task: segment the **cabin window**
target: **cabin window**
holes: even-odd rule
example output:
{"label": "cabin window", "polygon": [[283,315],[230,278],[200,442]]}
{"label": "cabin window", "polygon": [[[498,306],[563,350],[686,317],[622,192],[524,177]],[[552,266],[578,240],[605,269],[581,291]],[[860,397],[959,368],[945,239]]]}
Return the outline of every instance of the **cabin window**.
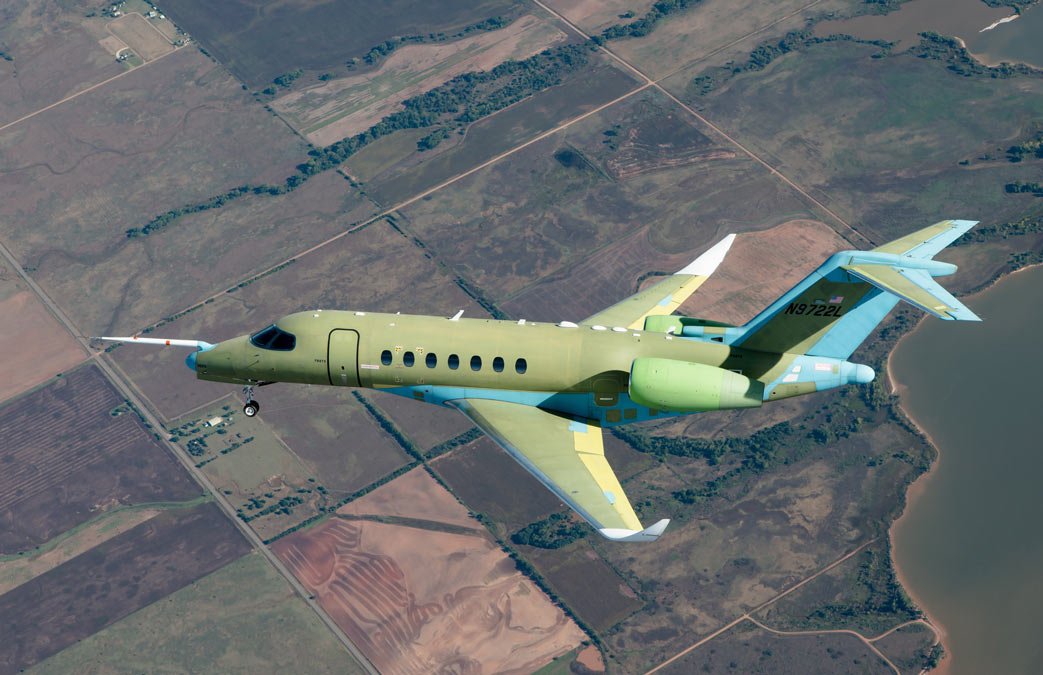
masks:
{"label": "cabin window", "polygon": [[390,350],[386,349],[382,351],[380,359],[383,366],[387,366],[391,365],[392,361],[392,354]]}
{"label": "cabin window", "polygon": [[290,351],[294,349],[296,340],[295,336],[280,329],[277,326],[273,325],[251,336],[250,341],[254,346],[264,349],[282,351]]}
{"label": "cabin window", "polygon": [[526,359],[522,358],[517,358],[515,365],[515,369],[518,374],[522,374],[526,373],[527,369],[527,364]]}
{"label": "cabin window", "polygon": [[470,366],[473,371],[479,371],[482,366],[482,361],[480,356],[475,355],[470,358]]}
{"label": "cabin window", "polygon": [[496,372],[502,372],[504,369],[504,361],[502,357],[496,356],[493,361],[493,370]]}
{"label": "cabin window", "polygon": [[428,353],[425,358],[425,363],[428,368],[435,368],[437,364],[437,356],[433,353]]}
{"label": "cabin window", "polygon": [[406,351],[403,355],[403,362],[406,367],[412,367],[415,362],[415,357],[412,351]]}
{"label": "cabin window", "polygon": [[451,370],[455,370],[459,368],[460,363],[458,355],[452,354],[448,357],[447,362],[448,366]]}

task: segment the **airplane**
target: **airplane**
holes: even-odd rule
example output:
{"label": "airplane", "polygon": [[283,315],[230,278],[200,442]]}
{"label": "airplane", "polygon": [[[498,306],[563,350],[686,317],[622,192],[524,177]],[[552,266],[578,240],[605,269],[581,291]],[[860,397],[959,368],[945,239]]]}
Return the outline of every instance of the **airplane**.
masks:
{"label": "airplane", "polygon": [[212,344],[204,341],[134,337],[104,337],[100,340],[192,347],[185,362],[200,380],[244,385],[246,416],[254,417],[261,410],[253,389],[276,382],[378,389],[410,399],[454,408],[469,418],[511,456],[607,539],[628,542],[654,541],[665,531],[669,518],[643,528],[605,456],[601,430],[618,425],[715,410],[756,408],[773,401],[875,379],[873,368],[846,360],[901,299],[943,320],[981,320],[931,278],[955,273],[957,267],[931,258],[978,222],[948,219],[869,251],[840,251],[743,326],[673,314],[722,262],[736,235],[730,234],[675,274],[577,323],[462,318],[462,310],[450,318],[355,311],[312,310],[287,315],[261,331]]}

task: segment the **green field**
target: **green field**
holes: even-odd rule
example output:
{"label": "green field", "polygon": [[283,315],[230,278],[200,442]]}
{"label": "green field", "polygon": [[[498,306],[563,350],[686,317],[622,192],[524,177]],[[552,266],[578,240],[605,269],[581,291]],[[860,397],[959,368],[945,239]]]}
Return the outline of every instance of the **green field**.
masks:
{"label": "green field", "polygon": [[112,673],[154,672],[159,666],[167,673],[189,673],[210,672],[239,673],[272,672],[285,669],[313,673],[360,673],[364,672],[315,615],[260,555],[251,554],[135,613],[32,668],[31,673],[103,672]]}

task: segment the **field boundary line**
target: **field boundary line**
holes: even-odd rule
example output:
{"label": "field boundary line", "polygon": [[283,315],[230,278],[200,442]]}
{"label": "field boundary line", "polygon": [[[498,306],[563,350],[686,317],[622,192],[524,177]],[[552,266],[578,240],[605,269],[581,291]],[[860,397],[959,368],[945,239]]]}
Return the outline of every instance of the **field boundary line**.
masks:
{"label": "field boundary line", "polygon": [[772,633],[784,636],[812,635],[835,634],[847,634],[855,636],[886,663],[894,671],[895,675],[901,675],[900,670],[877,648],[871,643],[872,641],[856,631],[849,629],[832,629],[797,631],[783,631],[772,628],[764,624],[752,616],[748,616],[747,619],[755,625],[764,630]]}
{"label": "field boundary line", "polygon": [[[201,307],[211,300],[215,300],[243,284],[256,280],[280,267],[316,251],[346,236],[362,229],[392,215],[397,211],[416,202],[517,152],[640,92],[649,88],[652,84],[647,82],[624,94],[544,132],[467,170],[448,179],[404,201],[400,202],[361,222],[351,226],[341,232],[290,257],[253,274],[237,284],[212,295],[184,309],[174,312],[170,316],[177,316]],[[136,335],[147,329],[154,329],[161,323],[157,321],[134,333]]]}
{"label": "field boundary line", "polygon": [[165,434],[165,427],[151,408],[146,406],[125,378],[120,375],[104,352],[94,352],[90,349],[89,340],[78,331],[73,323],[43,289],[25,271],[4,244],[0,241],[0,255],[8,261],[17,273],[82,347],[86,348],[105,377],[137,411],[145,423],[151,425],[159,443],[170,451],[202,488],[209,493],[225,515],[254,548],[260,552],[265,558],[287,582],[293,590],[318,617],[364,670],[372,675],[379,675],[378,671],[321,606],[250,526],[237,517],[235,509],[201,469],[197,468],[191,457]]}
{"label": "field boundary line", "polygon": [[645,675],[651,675],[706,643],[765,608],[854,556],[876,541],[876,536],[802,580],[785,590],[779,593],[763,603],[749,610],[739,617],[707,636],[703,638],[646,672]]}
{"label": "field boundary line", "polygon": [[124,77],[183,49],[183,47],[176,47],[171,51],[161,55],[151,60],[143,62],[141,66],[134,67],[82,90],[6,124],[0,125],[0,132],[1,132],[17,124],[49,110],[120,78]]}
{"label": "field boundary line", "polygon": [[[687,105],[663,87],[658,80],[654,80],[628,61],[602,45],[598,45],[600,50],[646,81],[646,87],[653,87],[709,128],[725,139],[752,159],[766,168],[774,175],[821,209],[830,216],[858,239],[868,242],[866,238],[857,232],[845,221],[802,188],[745,146]],[[582,37],[591,40],[591,36],[561,14],[539,0],[530,0],[535,4],[557,17]],[[849,237],[841,234],[842,237],[855,244]]]}

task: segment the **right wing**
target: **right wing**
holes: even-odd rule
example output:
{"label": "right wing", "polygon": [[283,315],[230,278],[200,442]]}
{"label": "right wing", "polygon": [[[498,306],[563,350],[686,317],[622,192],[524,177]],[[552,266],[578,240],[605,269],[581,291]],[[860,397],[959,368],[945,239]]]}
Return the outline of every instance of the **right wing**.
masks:
{"label": "right wing", "polygon": [[587,521],[604,537],[619,541],[654,541],[665,529],[670,520],[664,519],[647,528],[642,527],[618,480],[605,458],[600,427],[586,420],[578,420],[522,404],[495,400],[465,398],[447,402],[468,417],[536,478]]}
{"label": "right wing", "polygon": [[598,324],[610,327],[620,326],[635,330],[643,328],[647,316],[668,315],[675,311],[715,270],[723,260],[735,237],[735,234],[729,234],[683,269],[652,286],[631,296],[616,304],[584,320],[583,324]]}

